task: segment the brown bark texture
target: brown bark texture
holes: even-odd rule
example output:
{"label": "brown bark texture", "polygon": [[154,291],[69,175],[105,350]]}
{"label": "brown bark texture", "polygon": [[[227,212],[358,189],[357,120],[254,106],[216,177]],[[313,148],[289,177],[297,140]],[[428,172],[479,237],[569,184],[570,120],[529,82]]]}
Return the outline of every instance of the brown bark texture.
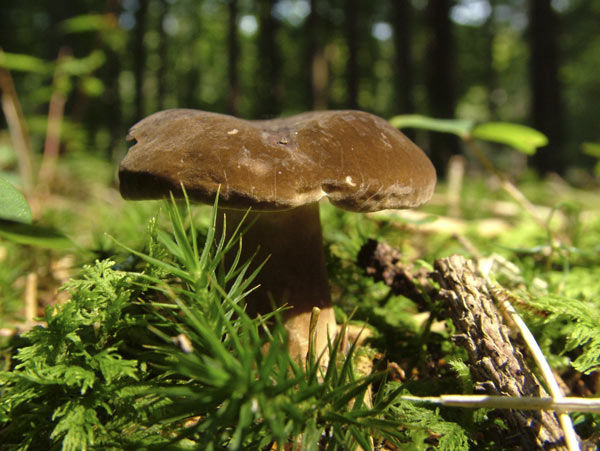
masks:
{"label": "brown bark texture", "polygon": [[[459,255],[439,259],[434,262],[434,271],[428,274],[420,273],[415,277],[410,270],[402,265],[399,252],[385,243],[369,241],[360,252],[358,262],[374,279],[382,281],[392,288],[394,294],[401,294],[421,304],[423,299],[422,289],[433,299],[442,299],[446,302],[448,315],[456,328],[455,342],[464,347],[469,355],[469,367],[477,392],[492,395],[519,397],[548,397],[520,350],[514,345],[504,320],[495,302],[504,290],[499,287],[492,287],[485,279],[478,275],[475,264]],[[562,430],[554,413],[545,411],[504,410],[499,413],[509,427],[511,445],[523,449],[566,449]]]}

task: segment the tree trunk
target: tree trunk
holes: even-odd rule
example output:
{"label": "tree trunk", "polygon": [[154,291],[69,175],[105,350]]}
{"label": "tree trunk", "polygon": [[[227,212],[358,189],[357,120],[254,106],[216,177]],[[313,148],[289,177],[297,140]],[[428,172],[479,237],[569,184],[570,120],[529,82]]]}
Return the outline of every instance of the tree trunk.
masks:
{"label": "tree trunk", "polygon": [[[427,44],[427,74],[426,78],[429,108],[430,115],[437,118],[454,118],[456,102],[455,51],[455,45],[451,22],[449,15],[452,4],[452,0],[429,0],[426,9],[426,16],[429,33],[429,40]],[[431,159],[439,174],[444,174],[448,160],[452,155],[460,153],[458,140],[455,136],[447,134],[432,133],[430,141]]]}
{"label": "tree trunk", "polygon": [[229,0],[228,11],[228,86],[228,113],[234,115],[238,115],[239,111],[239,106],[240,90],[238,72],[239,51],[238,28],[238,0]]}
{"label": "tree trunk", "polygon": [[160,110],[164,109],[166,93],[167,93],[167,72],[169,63],[168,60],[168,37],[164,25],[164,21],[166,17],[168,9],[168,5],[167,0],[160,0],[160,12],[158,22],[159,45],[158,50],[160,62],[157,72],[157,109]]}
{"label": "tree trunk", "polygon": [[[394,70],[395,72],[395,95],[393,112],[401,114],[411,114],[415,112],[415,108],[413,92],[414,88],[412,49],[412,7],[410,1],[406,0],[390,0],[391,14],[395,52]],[[410,138],[414,140],[415,136],[415,131],[411,129],[407,129],[402,131]]]}
{"label": "tree trunk", "polygon": [[359,39],[358,32],[358,12],[357,10],[358,4],[357,0],[345,0],[345,36],[348,52],[348,57],[346,67],[347,102],[347,107],[353,109],[358,109],[358,104],[359,77],[358,48]]}
{"label": "tree trunk", "polygon": [[196,62],[194,62],[188,72],[183,75],[182,82],[182,88],[180,92],[179,104],[188,108],[210,108],[210,105],[204,105],[201,99],[199,99],[199,85],[201,82],[201,73]]}
{"label": "tree trunk", "polygon": [[396,112],[403,114],[410,114],[415,112],[414,104],[413,89],[414,91],[413,78],[412,43],[412,6],[408,0],[390,0],[393,31],[395,51],[395,60]]}
{"label": "tree trunk", "polygon": [[305,36],[305,66],[306,70],[305,74],[306,78],[305,91],[305,109],[310,110],[326,109],[328,105],[327,91],[328,83],[328,64],[325,55],[323,30],[322,23],[318,10],[318,6],[319,0],[310,0],[310,12],[305,22],[304,28]]}
{"label": "tree trunk", "polygon": [[549,139],[549,145],[539,150],[533,159],[536,169],[541,173],[554,172],[563,173],[566,165],[566,159],[562,147],[564,141],[563,124],[563,110],[560,96],[561,88],[558,78],[559,63],[557,21],[555,14],[551,6],[551,0],[530,0],[529,7],[530,71],[530,82],[532,98],[531,103],[532,126],[544,133]]}
{"label": "tree trunk", "polygon": [[[49,27],[42,37],[45,44],[40,48],[44,49],[45,55],[48,59],[55,59],[59,48],[69,48],[76,56],[80,50],[88,51],[89,40],[89,36],[84,37],[80,34],[66,33],[61,33],[58,27]],[[70,18],[83,13],[81,2],[74,2],[66,0],[57,0],[45,3],[44,7],[50,24],[58,24]],[[9,30],[16,25],[10,24],[5,30]],[[3,6],[8,7],[9,2],[4,1]],[[34,9],[29,13],[36,13],[38,9]],[[0,15],[5,16],[4,11],[0,11]],[[35,8],[32,3],[30,8]],[[39,57],[44,55],[36,54]],[[3,34],[2,40],[5,39]],[[5,46],[5,50],[9,51]]]}
{"label": "tree trunk", "polygon": [[148,8],[149,0],[140,0],[138,8],[135,15],[136,22],[134,34],[133,52],[134,66],[135,92],[135,117],[133,122],[137,121],[143,118],[145,114],[144,106],[144,97],[143,86],[146,58],[146,52],[144,44],[144,37],[146,29],[146,19]]}
{"label": "tree trunk", "polygon": [[315,83],[313,67],[316,57],[316,50],[318,41],[317,32],[317,21],[316,0],[310,0],[310,11],[304,23],[304,38],[305,42],[304,53],[304,64],[305,70],[304,74],[305,78],[305,110],[313,110],[315,106]]}
{"label": "tree trunk", "polygon": [[255,109],[257,117],[263,119],[279,115],[281,111],[281,60],[276,37],[278,28],[278,24],[271,11],[276,0],[259,0],[257,5],[258,9],[259,26],[258,37],[258,58],[259,64],[257,72],[256,83],[257,98],[255,100]]}
{"label": "tree trunk", "polygon": [[[215,109],[214,103],[207,103],[202,97],[201,91],[203,70],[204,66],[208,70],[214,70],[202,64],[202,59],[198,48],[195,43],[203,39],[206,32],[206,27],[203,22],[202,5],[203,1],[195,1],[195,8],[191,8],[189,13],[193,15],[194,28],[192,32],[185,37],[185,42],[181,44],[183,48],[177,50],[178,54],[178,58],[187,58],[190,62],[188,70],[180,72],[175,89],[177,93],[177,101],[178,105],[188,108],[203,109]],[[222,108],[226,108],[224,100]]]}
{"label": "tree trunk", "polygon": [[[121,67],[121,55],[109,45],[104,46],[107,57],[105,68],[106,89],[103,97],[106,101],[107,113],[107,121],[110,133],[110,144],[107,150],[111,152],[115,149],[119,149],[124,145],[123,141],[124,131],[123,127],[122,106],[121,97],[119,91],[119,78]],[[121,11],[120,0],[109,0],[107,10],[108,14],[114,15],[116,21]]]}
{"label": "tree trunk", "polygon": [[498,86],[498,79],[494,65],[494,42],[496,33],[495,24],[495,12],[496,0],[489,0],[491,11],[489,16],[483,26],[483,30],[485,42],[485,84],[487,87],[487,101],[490,118],[492,120],[497,119],[497,105],[493,95]]}

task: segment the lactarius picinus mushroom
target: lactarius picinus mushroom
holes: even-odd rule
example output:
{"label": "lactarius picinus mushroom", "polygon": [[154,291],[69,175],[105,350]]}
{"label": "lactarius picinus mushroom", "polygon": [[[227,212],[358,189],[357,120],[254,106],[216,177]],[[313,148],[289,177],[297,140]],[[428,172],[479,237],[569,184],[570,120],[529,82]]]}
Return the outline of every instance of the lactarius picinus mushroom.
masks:
{"label": "lactarius picinus mushroom", "polygon": [[128,199],[148,199],[166,197],[171,191],[177,198],[182,196],[182,184],[191,200],[210,204],[219,192],[219,206],[226,211],[228,228],[241,218],[247,208],[252,207],[250,220],[257,220],[244,237],[244,250],[248,256],[260,249],[256,262],[270,256],[258,279],[260,287],[248,296],[248,310],[252,315],[272,309],[272,301],[291,307],[284,312],[284,324],[288,331],[292,356],[304,358],[308,349],[310,316],[315,306],[321,310],[314,341],[317,355],[327,348],[328,337],[333,338],[336,328],[324,258],[318,202],[325,197],[338,208],[358,212],[417,207],[427,201],[432,195],[436,179],[435,170],[424,152],[385,120],[362,111],[316,111],[279,119],[251,121],[214,113],[187,109],[175,109],[158,112],[140,121],[130,129],[129,138],[136,142],[121,163],[119,173],[121,194]]}

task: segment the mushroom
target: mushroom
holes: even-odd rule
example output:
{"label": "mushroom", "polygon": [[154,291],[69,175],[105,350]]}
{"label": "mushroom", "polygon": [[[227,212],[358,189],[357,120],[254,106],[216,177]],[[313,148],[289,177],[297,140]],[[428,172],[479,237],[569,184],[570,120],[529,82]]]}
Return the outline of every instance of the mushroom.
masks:
{"label": "mushroom", "polygon": [[120,193],[126,199],[149,199],[165,197],[171,192],[177,197],[182,197],[182,183],[190,200],[211,203],[219,192],[219,206],[226,210],[229,225],[241,219],[248,208],[252,208],[251,219],[256,221],[244,236],[244,254],[249,257],[259,248],[259,261],[271,256],[257,278],[261,286],[249,295],[247,311],[255,315],[272,309],[272,302],[291,307],[284,312],[284,324],[288,332],[290,355],[305,358],[309,345],[309,323],[314,306],[321,310],[313,344],[317,355],[327,349],[328,337],[334,337],[336,327],[324,258],[318,202],[325,197],[338,208],[358,212],[417,207],[431,198],[436,180],[435,169],[423,151],[385,120],[365,112],[351,110],[310,112],[279,119],[251,121],[214,113],[187,109],[173,109],[156,113],[135,124],[130,130],[128,138],[136,142],[119,166]]}

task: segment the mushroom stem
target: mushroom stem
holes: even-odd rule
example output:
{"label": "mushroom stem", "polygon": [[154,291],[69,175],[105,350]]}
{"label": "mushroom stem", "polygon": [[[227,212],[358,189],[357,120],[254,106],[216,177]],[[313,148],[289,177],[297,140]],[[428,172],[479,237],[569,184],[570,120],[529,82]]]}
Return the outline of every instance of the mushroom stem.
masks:
{"label": "mushroom stem", "polygon": [[[269,257],[255,281],[261,286],[248,295],[247,302],[247,310],[250,315],[264,314],[273,310],[273,302],[277,306],[285,305],[291,308],[284,311],[284,325],[288,333],[290,355],[295,359],[305,359],[308,351],[310,319],[313,307],[321,309],[313,347],[317,356],[327,349],[329,335],[332,341],[336,331],[336,325],[325,263],[318,203],[311,203],[290,210],[275,212],[250,212],[247,222],[255,221],[248,231],[244,233],[242,240],[242,257],[248,259],[259,249],[254,264],[259,264]],[[246,212],[223,209],[219,215],[219,227],[222,228],[222,218],[225,213],[228,231],[233,231]]]}

